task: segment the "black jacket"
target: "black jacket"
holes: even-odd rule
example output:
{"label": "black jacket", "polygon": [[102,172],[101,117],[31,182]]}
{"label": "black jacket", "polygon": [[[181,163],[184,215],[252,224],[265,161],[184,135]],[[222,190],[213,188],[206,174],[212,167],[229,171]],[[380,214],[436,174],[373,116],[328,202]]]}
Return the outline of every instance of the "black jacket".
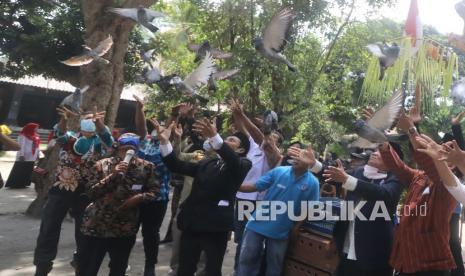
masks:
{"label": "black jacket", "polygon": [[[356,218],[355,221],[354,233],[356,257],[360,267],[364,270],[381,269],[385,269],[389,268],[389,258],[391,252],[394,228],[394,217],[403,187],[402,185],[393,174],[389,173],[387,178],[379,180],[370,180],[363,176],[364,167],[355,170],[353,176],[358,179],[355,191],[348,192],[346,200],[355,202],[355,207],[358,201],[367,201],[361,212],[368,220],[362,221]],[[343,254],[344,241],[348,230],[349,221],[341,221],[336,224],[334,232],[334,237],[340,253]],[[372,213],[376,201],[383,201],[390,215],[391,221],[387,221],[383,218],[378,217],[373,221],[369,220]],[[380,213],[382,209],[377,207],[374,212]]]}
{"label": "black jacket", "polygon": [[[234,205],[235,195],[251,167],[251,163],[248,159],[239,157],[230,147],[223,143],[222,147],[216,151],[222,158],[209,158],[198,163],[184,162],[177,159],[173,153],[163,158],[164,163],[172,172],[194,177],[194,179],[191,193],[181,206],[181,210],[178,216],[178,225],[180,229],[184,231],[188,230],[202,232],[224,232],[233,230],[234,212]],[[227,201],[229,206],[221,206],[220,201]]]}

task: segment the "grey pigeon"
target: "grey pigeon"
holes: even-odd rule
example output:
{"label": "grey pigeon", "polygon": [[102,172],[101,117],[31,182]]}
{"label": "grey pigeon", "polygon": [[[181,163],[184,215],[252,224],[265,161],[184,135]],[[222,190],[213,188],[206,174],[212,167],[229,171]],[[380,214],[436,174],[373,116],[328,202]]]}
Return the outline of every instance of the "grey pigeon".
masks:
{"label": "grey pigeon", "polygon": [[271,132],[278,129],[278,116],[275,111],[270,110],[266,110],[263,116],[263,124],[264,135],[268,135],[272,133]]}
{"label": "grey pigeon", "polygon": [[170,83],[174,85],[178,91],[189,96],[193,96],[198,95],[197,93],[200,88],[207,84],[211,76],[215,71],[215,65],[211,55],[208,51],[205,57],[201,64],[193,71],[183,80],[179,76],[175,76],[171,79]]}
{"label": "grey pigeon", "polygon": [[377,44],[372,44],[365,46],[369,51],[379,59],[380,67],[380,76],[379,80],[383,79],[385,74],[385,70],[390,67],[394,65],[395,62],[398,58],[400,54],[400,48],[395,42],[391,45],[384,43],[375,43]]}
{"label": "grey pigeon", "polygon": [[461,79],[455,82],[454,83],[451,90],[451,96],[454,103],[460,105],[465,106],[465,78],[461,78]]}
{"label": "grey pigeon", "polygon": [[163,92],[168,92],[169,88],[173,86],[174,85],[170,83],[172,78],[176,77],[178,75],[173,74],[168,76],[163,76],[159,70],[159,69],[154,67],[150,69],[146,67],[145,67],[142,73],[143,74],[140,74],[136,75],[135,81],[139,83],[145,83],[150,85],[154,83],[158,85]]}
{"label": "grey pigeon", "polygon": [[106,64],[108,64],[111,62],[101,57],[109,51],[113,44],[112,36],[110,34],[104,41],[100,41],[96,48],[93,49],[86,45],[83,45],[84,51],[82,55],[72,57],[64,61],[59,61],[62,63],[69,66],[80,66],[88,64],[96,60],[100,61]]}
{"label": "grey pigeon", "polygon": [[393,95],[389,101],[380,109],[374,113],[372,117],[367,122],[359,119],[354,122],[354,128],[359,138],[350,145],[351,147],[368,148],[372,148],[376,147],[376,144],[382,143],[388,141],[388,137],[384,134],[384,131],[391,127],[393,123],[397,118],[403,106],[404,99],[404,95],[402,91],[398,90]]}
{"label": "grey pigeon", "polygon": [[216,81],[226,80],[231,78],[238,74],[240,71],[240,69],[229,69],[231,70],[226,70],[213,73],[210,78],[208,82],[208,90],[212,91],[216,91],[217,89]]}
{"label": "grey pigeon", "polygon": [[60,105],[61,106],[68,108],[77,114],[81,113],[82,96],[89,88],[88,84],[82,88],[76,88],[74,92],[70,95],[64,98]]}
{"label": "grey pigeon", "polygon": [[139,5],[138,8],[109,8],[108,11],[114,13],[118,14],[124,17],[131,19],[136,22],[148,29],[153,33],[157,32],[159,29],[151,23],[152,21],[157,18],[166,16],[162,13],[149,9],[145,8],[143,5]]}
{"label": "grey pigeon", "polygon": [[295,72],[296,70],[295,66],[290,62],[287,59],[282,53],[287,43],[286,36],[288,33],[295,15],[291,9],[287,8],[282,10],[271,19],[270,23],[266,27],[261,38],[255,38],[253,41],[256,50],[262,55],[266,58],[273,62],[278,63],[282,63],[286,64],[291,71]]}
{"label": "grey pigeon", "polygon": [[201,44],[193,44],[191,43],[187,45],[188,49],[191,51],[196,53],[196,58],[195,56],[194,62],[197,62],[204,59],[206,52],[210,52],[213,58],[216,59],[228,59],[234,56],[233,55],[232,53],[222,51],[218,49],[212,48],[211,47],[209,41],[205,41]]}
{"label": "grey pigeon", "polygon": [[153,68],[152,59],[153,54],[155,50],[156,49],[152,49],[148,51],[140,50],[140,56],[141,58],[145,63],[149,64],[151,68]]}
{"label": "grey pigeon", "polygon": [[464,20],[465,20],[465,1],[461,1],[455,4],[455,9],[459,16]]}

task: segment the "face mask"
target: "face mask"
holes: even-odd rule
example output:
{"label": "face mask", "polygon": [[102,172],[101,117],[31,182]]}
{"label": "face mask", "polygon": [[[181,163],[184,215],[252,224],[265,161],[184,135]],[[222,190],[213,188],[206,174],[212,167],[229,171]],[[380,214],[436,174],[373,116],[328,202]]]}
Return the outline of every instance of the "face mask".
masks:
{"label": "face mask", "polygon": [[208,141],[209,140],[205,140],[205,142],[203,144],[203,148],[205,151],[206,152],[210,151],[212,150],[212,146],[211,145]]}
{"label": "face mask", "polygon": [[154,138],[157,138],[157,134],[156,130],[154,130],[151,132],[151,136]]}

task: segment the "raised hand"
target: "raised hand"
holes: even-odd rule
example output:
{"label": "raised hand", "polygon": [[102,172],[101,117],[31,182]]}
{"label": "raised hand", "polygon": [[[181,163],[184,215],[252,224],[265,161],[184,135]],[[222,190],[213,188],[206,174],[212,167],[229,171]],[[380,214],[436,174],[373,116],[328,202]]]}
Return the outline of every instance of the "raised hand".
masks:
{"label": "raised hand", "polygon": [[407,133],[410,128],[415,126],[413,121],[411,117],[404,112],[401,112],[397,123],[397,127],[404,132]]}
{"label": "raised hand", "polygon": [[305,149],[301,149],[297,147],[290,147],[287,152],[289,157],[290,157],[294,160],[299,161],[305,163],[309,168],[313,167],[316,162],[316,159],[313,152],[311,145],[310,145]]}
{"label": "raised hand", "polygon": [[238,99],[234,99],[234,98],[229,101],[229,107],[233,114],[239,114],[243,113],[243,109],[241,104],[240,103]]}
{"label": "raised hand", "polygon": [[454,139],[451,143],[447,143],[443,145],[443,147],[441,151],[442,157],[438,160],[442,161],[446,161],[456,165],[460,163],[465,161],[465,151],[462,151],[459,146],[455,140]]}
{"label": "raised hand", "polygon": [[169,140],[171,136],[172,130],[175,126],[175,122],[172,122],[169,126],[168,128],[165,128],[159,124],[159,122],[154,118],[153,118],[149,120],[154,127],[157,133],[157,137],[162,145],[165,145],[169,143]]}
{"label": "raised hand", "polygon": [[77,116],[78,114],[75,113],[65,107],[57,107],[56,110],[57,110],[59,115],[63,120],[67,120],[73,116]]}
{"label": "raised hand", "polygon": [[365,121],[369,121],[373,116],[374,112],[375,114],[375,109],[372,107],[367,107],[367,108],[363,110],[363,116]]}
{"label": "raised hand", "polygon": [[431,157],[433,160],[437,161],[443,158],[443,152],[442,154],[443,147],[435,142],[434,140],[427,136],[423,134],[420,136],[415,137],[415,139],[420,146],[417,150],[420,152],[424,153]]}
{"label": "raised hand", "polygon": [[138,109],[143,110],[144,108],[144,104],[142,99],[135,94],[132,95],[135,100],[136,100],[137,106]]}
{"label": "raised hand", "polygon": [[337,161],[336,159],[337,167],[331,166],[327,167],[329,168],[324,171],[323,177],[326,177],[325,182],[331,182],[344,183],[348,180],[348,175],[345,171],[342,163],[340,159],[338,159]]}
{"label": "raised hand", "polygon": [[452,125],[458,125],[460,124],[462,120],[465,115],[465,110],[461,111],[457,116],[453,117],[452,117],[451,121]]}
{"label": "raised hand", "polygon": [[180,141],[182,137],[183,133],[183,129],[181,124],[178,124],[174,129],[174,138],[175,140]]}
{"label": "raised hand", "polygon": [[194,123],[193,127],[193,131],[201,135],[205,138],[211,138],[217,135],[216,121],[216,117],[213,122],[210,121],[206,118],[202,119],[204,120],[199,120]]}

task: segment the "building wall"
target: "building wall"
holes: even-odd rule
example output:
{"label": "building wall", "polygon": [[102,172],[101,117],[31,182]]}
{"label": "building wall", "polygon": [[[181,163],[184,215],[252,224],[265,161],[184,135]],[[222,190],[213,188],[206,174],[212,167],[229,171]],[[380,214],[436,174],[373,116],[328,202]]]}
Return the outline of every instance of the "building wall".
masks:
{"label": "building wall", "polygon": [[[56,109],[64,98],[70,94],[62,91],[50,90],[36,87],[26,86],[0,82],[0,124],[5,123],[21,127],[30,122],[38,123],[44,129],[50,129],[59,120]],[[124,129],[129,129],[134,126],[135,106],[135,102],[122,100],[119,107],[115,126]]]}

